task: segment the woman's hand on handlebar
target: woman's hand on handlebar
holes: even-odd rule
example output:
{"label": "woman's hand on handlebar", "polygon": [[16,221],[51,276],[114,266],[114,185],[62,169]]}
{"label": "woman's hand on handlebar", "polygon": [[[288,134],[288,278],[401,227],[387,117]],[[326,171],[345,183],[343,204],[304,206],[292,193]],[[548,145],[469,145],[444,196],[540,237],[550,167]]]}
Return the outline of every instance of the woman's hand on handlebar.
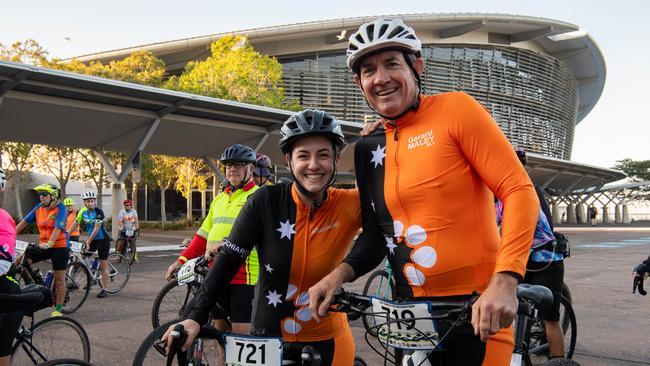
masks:
{"label": "woman's hand on handlebar", "polygon": [[190,319],[186,319],[178,323],[172,324],[161,338],[161,341],[166,342],[166,351],[168,355],[171,350],[173,336],[172,335],[175,326],[178,324],[182,325],[187,335],[187,337],[184,343],[181,347],[181,351],[186,351],[192,343],[200,331],[200,327],[199,323],[195,321]]}

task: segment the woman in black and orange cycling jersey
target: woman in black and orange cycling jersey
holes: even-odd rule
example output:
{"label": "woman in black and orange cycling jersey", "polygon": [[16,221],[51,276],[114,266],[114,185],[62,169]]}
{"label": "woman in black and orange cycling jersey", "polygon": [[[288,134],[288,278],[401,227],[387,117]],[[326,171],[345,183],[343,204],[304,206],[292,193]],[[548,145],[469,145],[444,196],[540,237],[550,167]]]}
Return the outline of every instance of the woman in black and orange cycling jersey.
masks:
{"label": "woman in black and orange cycling jersey", "polygon": [[[329,313],[317,320],[309,309],[308,289],[342,262],[361,223],[360,203],[357,191],[331,188],[344,139],[339,122],[322,111],[305,110],[289,118],[282,127],[280,144],[295,183],[262,187],[249,198],[236,220],[230,235],[226,238],[197,296],[188,318],[182,322],[188,332],[188,346],[198,332],[200,324],[206,323],[209,313],[219,294],[227,285],[252,248],[256,246],[260,262],[260,275],[251,324],[255,335],[280,336],[287,342],[298,342],[311,345],[319,351],[323,359],[322,365],[352,365],[354,357],[354,342],[345,314]],[[362,233],[356,243],[355,248],[384,239],[376,234]],[[171,336],[169,329],[163,339]]]}

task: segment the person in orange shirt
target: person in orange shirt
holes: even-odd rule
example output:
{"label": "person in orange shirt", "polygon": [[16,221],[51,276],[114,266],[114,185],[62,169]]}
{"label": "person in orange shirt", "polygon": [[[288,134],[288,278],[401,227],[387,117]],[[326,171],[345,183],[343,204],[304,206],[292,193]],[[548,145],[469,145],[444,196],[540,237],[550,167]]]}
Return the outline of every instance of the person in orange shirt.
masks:
{"label": "person in orange shirt", "polygon": [[[54,276],[54,286],[56,290],[55,308],[51,316],[60,316],[66,294],[65,277],[65,271],[68,261],[68,241],[66,229],[67,213],[65,206],[58,199],[59,192],[58,188],[50,184],[44,184],[33,188],[39,195],[40,203],[33,208],[16,227],[17,235],[29,224],[36,223],[39,233],[40,244],[35,248],[29,247],[25,253],[26,259],[32,262],[37,262],[51,259]],[[15,263],[21,263],[21,258],[17,258]]]}
{"label": "person in orange shirt", "polygon": [[[260,272],[257,287],[252,321],[253,335],[281,336],[285,342],[295,342],[315,348],[322,358],[322,365],[349,366],[354,363],[354,340],[345,314],[334,313],[318,318],[308,307],[307,290],[336,267],[345,256],[361,226],[361,216],[358,191],[333,188],[336,166],[339,162],[344,139],[339,122],[325,112],[314,110],[305,110],[290,117],[282,126],[280,145],[294,180],[292,184],[265,185],[248,198],[221,247],[208,274],[196,296],[187,319],[181,322],[188,333],[186,345],[190,344],[199,331],[199,324],[207,323],[208,315],[219,295],[226,287],[252,248],[256,247],[259,256]],[[373,245],[382,236],[361,233],[355,245]],[[162,339],[169,339],[173,324]]]}
{"label": "person in orange shirt", "polygon": [[66,208],[67,212],[67,219],[66,226],[68,230],[70,242],[71,241],[79,242],[80,232],[78,227],[74,229],[74,231],[69,230],[74,222],[77,216],[78,211],[75,207],[75,200],[69,197],[64,199],[63,203]]}
{"label": "person in orange shirt", "polygon": [[[510,144],[486,109],[466,93],[446,93],[430,96],[423,95],[421,78],[424,68],[420,41],[413,30],[400,19],[378,19],[361,26],[349,39],[347,63],[369,106],[382,118],[375,131],[357,142],[355,148],[355,173],[361,199],[364,231],[379,231],[387,238],[382,244],[394,271],[397,297],[406,299],[460,301],[469,299],[475,290],[481,295],[472,307],[471,324],[459,325],[428,357],[433,365],[474,365],[505,366],[509,364],[514,343],[511,325],[517,312],[518,302],[516,295],[517,283],[523,278],[539,209],[539,203],[532,184]],[[362,275],[379,263],[369,263],[365,256],[369,257],[380,248],[376,247],[360,257],[354,252],[333,272],[309,290],[311,311],[325,314],[337,287]],[[495,222],[494,195],[504,202],[503,238],[499,237]]]}

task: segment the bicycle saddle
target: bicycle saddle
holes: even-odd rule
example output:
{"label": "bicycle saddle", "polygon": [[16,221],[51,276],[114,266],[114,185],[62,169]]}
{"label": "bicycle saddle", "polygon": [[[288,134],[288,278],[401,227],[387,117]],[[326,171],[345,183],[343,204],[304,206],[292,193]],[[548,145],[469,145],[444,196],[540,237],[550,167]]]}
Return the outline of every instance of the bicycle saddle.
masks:
{"label": "bicycle saddle", "polygon": [[528,300],[532,302],[539,308],[545,308],[553,304],[553,295],[551,291],[546,287],[538,285],[520,284],[517,289],[517,296],[520,300],[524,299]]}

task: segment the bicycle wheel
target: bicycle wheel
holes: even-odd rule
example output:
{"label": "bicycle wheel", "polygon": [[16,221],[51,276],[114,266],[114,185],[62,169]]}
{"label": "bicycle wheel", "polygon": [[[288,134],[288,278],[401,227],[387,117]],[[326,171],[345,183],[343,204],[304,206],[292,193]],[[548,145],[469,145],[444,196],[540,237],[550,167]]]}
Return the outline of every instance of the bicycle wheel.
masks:
{"label": "bicycle wheel", "polygon": [[109,293],[117,293],[125,287],[130,277],[130,266],[126,258],[122,254],[115,252],[109,254],[108,259],[107,257],[109,276],[109,281],[106,290]]}
{"label": "bicycle wheel", "polygon": [[[544,365],[551,357],[545,331],[544,322],[541,318],[537,318],[531,321],[528,336],[528,349],[525,355],[525,361],[527,366],[540,365]],[[564,335],[564,343],[565,357],[568,359],[572,358],[575,349],[577,338],[577,323],[573,309],[569,301],[563,296],[560,303],[560,324],[562,324]],[[564,324],[568,324],[565,329]]]}
{"label": "bicycle wheel", "polygon": [[198,289],[196,285],[190,284],[182,286],[178,286],[177,280],[174,279],[169,282],[160,290],[155,299],[152,308],[151,318],[153,328],[155,329],[163,323],[180,318],[184,312],[186,308]]}
{"label": "bicycle wheel", "polygon": [[125,255],[129,261],[129,265],[132,265],[135,261],[137,256],[136,251],[135,245],[132,238],[128,240],[127,241],[125,245],[127,254]]}
{"label": "bicycle wheel", "polygon": [[91,283],[91,275],[89,269],[81,262],[76,261],[68,263],[66,270],[66,294],[64,307],[61,311],[66,314],[71,314],[80,308],[87,298],[90,291]]}
{"label": "bicycle wheel", "polygon": [[[395,288],[394,279],[390,277],[386,270],[377,270],[370,275],[364,286],[363,293],[364,296],[369,296],[391,300],[395,299]],[[377,337],[377,330],[374,316],[370,315],[363,315],[362,319],[365,329],[373,336]]]}
{"label": "bicycle wheel", "polygon": [[[166,364],[167,355],[165,351],[164,346],[160,339],[169,327],[171,325],[178,321],[174,320],[166,323],[155,329],[146,337],[137,350],[133,363],[134,366],[157,366]],[[218,341],[215,339],[197,337],[194,342],[189,353],[190,357],[190,364],[199,365],[210,365],[216,363]],[[176,360],[174,360],[173,365],[177,365]]]}
{"label": "bicycle wheel", "polygon": [[57,359],[41,363],[40,363],[36,366],[94,366],[90,363],[82,360],[67,358],[63,358],[61,359]]}
{"label": "bicycle wheel", "polygon": [[[572,296],[568,287],[564,282],[561,291],[562,297],[566,299],[568,303],[572,303]],[[565,334],[566,334],[567,330],[570,325],[569,322],[570,318],[568,314],[567,315],[566,310],[564,310],[562,320],[562,328]]]}
{"label": "bicycle wheel", "polygon": [[23,332],[21,337],[17,337],[17,342],[13,345],[12,352],[12,363],[16,365],[35,365],[42,362],[59,358],[74,358],[86,361],[90,361],[90,346],[89,339],[83,327],[76,321],[68,317],[62,316],[47,318],[36,323],[31,332]]}
{"label": "bicycle wheel", "polygon": [[355,356],[353,365],[356,366],[367,366],[367,363],[361,358],[357,356]]}

